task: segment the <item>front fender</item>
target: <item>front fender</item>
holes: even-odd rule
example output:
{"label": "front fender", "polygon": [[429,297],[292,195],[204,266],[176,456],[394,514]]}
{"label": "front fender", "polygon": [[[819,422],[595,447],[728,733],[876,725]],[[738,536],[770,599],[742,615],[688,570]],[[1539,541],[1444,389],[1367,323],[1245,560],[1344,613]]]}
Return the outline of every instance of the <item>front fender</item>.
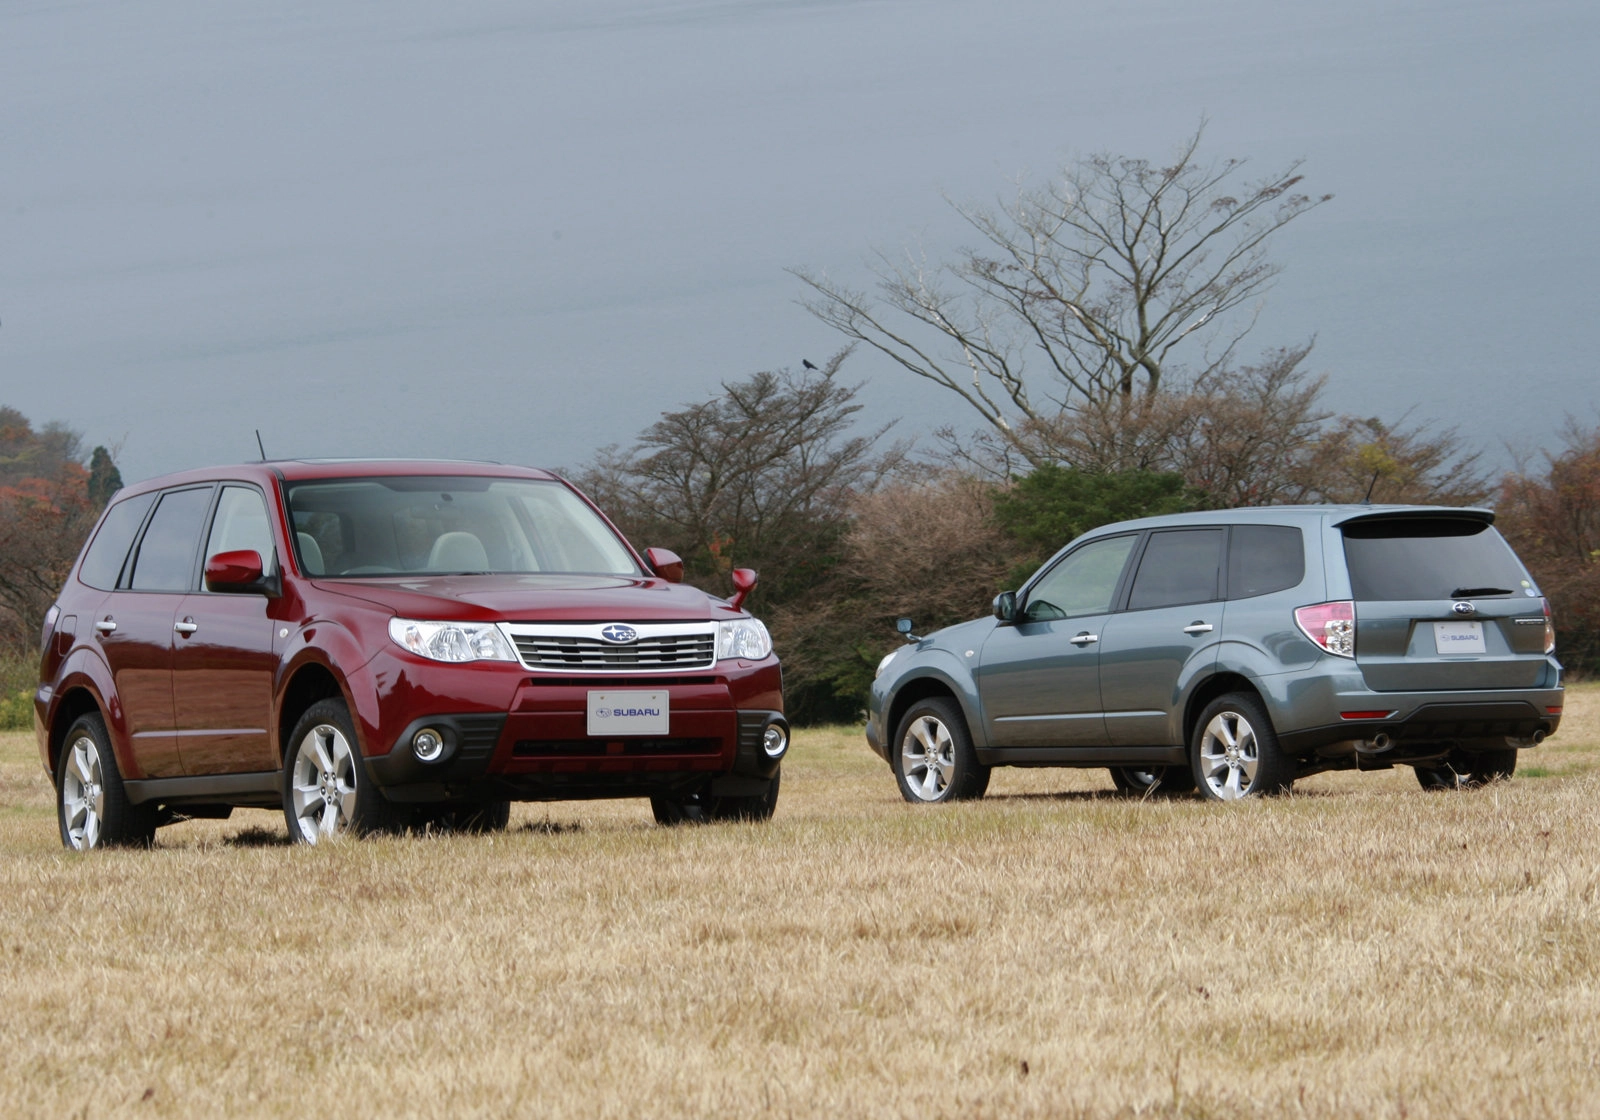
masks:
{"label": "front fender", "polygon": [[917,647],[903,667],[890,666],[891,671],[875,683],[869,718],[868,738],[875,751],[887,760],[895,727],[904,711],[912,703],[931,693],[946,693],[954,697],[960,707],[975,746],[986,747],[981,720],[981,710],[975,685],[966,661],[948,649]]}
{"label": "front fender", "polygon": [[353,721],[362,756],[370,756],[379,742],[381,721],[377,692],[365,675],[367,667],[378,654],[380,648],[369,648],[346,626],[322,618],[303,625],[286,639],[274,689],[274,725],[286,733],[284,708],[292,683],[298,674],[308,666],[315,665],[327,671],[337,683]]}

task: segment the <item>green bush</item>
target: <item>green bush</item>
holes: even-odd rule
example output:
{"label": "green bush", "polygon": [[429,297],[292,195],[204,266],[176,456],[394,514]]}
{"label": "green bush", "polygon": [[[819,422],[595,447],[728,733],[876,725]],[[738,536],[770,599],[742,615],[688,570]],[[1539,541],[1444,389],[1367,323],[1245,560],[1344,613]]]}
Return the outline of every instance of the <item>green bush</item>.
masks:
{"label": "green bush", "polygon": [[31,690],[23,690],[0,699],[0,731],[9,731],[28,730],[32,728],[33,694]]}

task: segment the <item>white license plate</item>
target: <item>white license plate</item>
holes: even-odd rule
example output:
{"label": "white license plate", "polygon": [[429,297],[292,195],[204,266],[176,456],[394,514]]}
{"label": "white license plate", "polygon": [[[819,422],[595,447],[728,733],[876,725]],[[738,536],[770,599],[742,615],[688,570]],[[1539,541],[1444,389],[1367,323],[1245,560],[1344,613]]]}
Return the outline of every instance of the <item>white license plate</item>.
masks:
{"label": "white license plate", "polygon": [[667,735],[669,731],[669,691],[589,691],[587,707],[587,734],[592,737],[647,735]]}
{"label": "white license plate", "polygon": [[1487,653],[1482,621],[1464,622],[1437,622],[1433,624],[1436,648],[1439,655],[1478,655]]}

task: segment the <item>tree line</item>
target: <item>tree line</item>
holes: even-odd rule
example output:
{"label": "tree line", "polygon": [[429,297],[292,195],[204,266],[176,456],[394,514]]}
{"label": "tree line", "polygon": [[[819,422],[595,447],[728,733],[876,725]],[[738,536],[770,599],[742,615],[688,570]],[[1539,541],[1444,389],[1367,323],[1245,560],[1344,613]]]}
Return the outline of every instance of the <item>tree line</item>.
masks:
{"label": "tree line", "polygon": [[[1245,356],[1243,347],[1278,268],[1265,252],[1274,233],[1331,200],[1306,191],[1299,163],[1253,179],[1245,161],[1202,159],[1203,125],[1165,162],[1095,155],[992,208],[956,207],[978,240],[940,264],[913,253],[880,255],[873,291],[852,291],[819,272],[796,270],[812,314],[839,333],[842,347],[820,366],[785,367],[726,382],[708,399],[664,413],[629,446],[605,448],[571,474],[636,544],[679,552],[690,582],[725,595],[733,566],[757,567],[763,578],[749,605],[769,623],[785,668],[790,713],[800,722],[853,719],[862,709],[877,661],[897,642],[892,620],[908,614],[925,630],[976,616],[1075,535],[1103,523],[1148,514],[1295,502],[1385,502],[1494,505],[1499,525],[1554,603],[1561,657],[1571,667],[1600,669],[1600,432],[1569,420],[1559,449],[1495,478],[1454,434],[1401,418],[1336,414],[1322,404],[1327,376],[1309,372],[1310,343]],[[0,644],[26,652],[87,530],[121,480],[105,447],[84,456],[79,435],[56,423],[36,431],[16,409],[0,408]],[[922,448],[896,438],[892,424],[867,423],[846,363],[864,349],[965,404],[975,430],[944,429]]]}

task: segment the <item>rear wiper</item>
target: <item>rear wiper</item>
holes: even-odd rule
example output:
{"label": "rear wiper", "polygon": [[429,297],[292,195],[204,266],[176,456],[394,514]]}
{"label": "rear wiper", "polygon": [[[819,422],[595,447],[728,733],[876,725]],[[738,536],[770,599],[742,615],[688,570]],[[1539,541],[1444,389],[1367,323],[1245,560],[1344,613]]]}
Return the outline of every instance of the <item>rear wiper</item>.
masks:
{"label": "rear wiper", "polygon": [[1450,594],[1452,598],[1458,598],[1471,596],[1504,595],[1514,594],[1512,589],[1493,587],[1465,587],[1454,589]]}

